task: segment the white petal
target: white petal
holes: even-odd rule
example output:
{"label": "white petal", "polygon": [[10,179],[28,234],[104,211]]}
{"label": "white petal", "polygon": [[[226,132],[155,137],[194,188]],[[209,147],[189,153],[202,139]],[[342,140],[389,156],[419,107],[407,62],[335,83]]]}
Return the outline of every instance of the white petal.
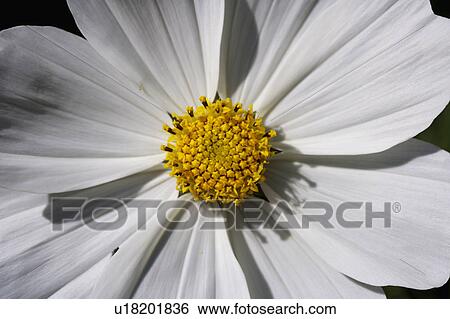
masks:
{"label": "white petal", "polygon": [[[429,2],[425,0],[373,1],[368,4],[357,0],[308,2],[304,1],[266,1],[250,2],[249,8],[255,15],[256,32],[252,31],[249,14],[237,13],[232,25],[235,30],[244,29],[240,32],[231,33],[231,51],[227,54],[223,52],[228,59],[225,69],[228,86],[226,93],[247,103],[254,103],[255,109],[263,113],[267,125],[278,129],[283,143],[303,154],[361,154],[378,152],[411,138],[428,126],[443,109],[450,99],[448,84],[450,80],[450,22],[432,14]],[[256,47],[256,55],[252,58],[249,43]],[[238,87],[235,93],[230,86]],[[250,70],[246,65],[250,59]]]}
{"label": "white petal", "polygon": [[[177,294],[177,298],[249,298],[249,293],[244,275],[231,248],[226,230],[219,228],[226,226],[219,214],[206,217],[204,213],[199,218],[199,224],[192,232],[188,248],[186,252],[183,268],[180,280],[180,285]],[[207,230],[200,228],[203,222],[215,223],[215,229]]]}
{"label": "white petal", "polygon": [[159,141],[164,141],[165,135],[160,126],[167,117],[164,112],[153,106],[137,88],[107,62],[83,39],[61,30],[51,27],[17,27],[1,31],[0,36],[0,101],[3,110],[0,124],[2,129],[2,152],[45,156],[50,153],[63,157],[83,152],[84,156],[95,156],[99,157],[133,155],[150,155],[157,149]]}
{"label": "white petal", "polygon": [[176,111],[178,107],[198,103],[199,96],[204,95],[213,98],[217,90],[220,50],[220,42],[223,26],[224,4],[222,0],[212,1],[187,0],[183,1],[102,1],[68,0],[69,6],[80,29],[94,48],[103,56],[149,94],[156,101],[163,104],[170,110]]}
{"label": "white petal", "polygon": [[[158,163],[161,157],[159,146],[164,140],[164,133],[160,128],[164,114],[145,99],[144,95],[93,50],[85,40],[60,30],[49,27],[20,27],[2,31],[0,35],[0,104],[2,111],[0,118],[0,169],[3,177],[0,183],[4,187],[34,192],[60,192],[91,186],[146,169]],[[70,179],[65,176],[74,175]]]}
{"label": "white petal", "polygon": [[[130,297],[131,295],[135,298],[248,298],[248,291],[244,275],[233,254],[225,229],[204,230],[199,228],[206,219],[201,215],[193,229],[176,229],[172,231],[165,231],[155,219],[148,222],[152,225],[152,233],[136,234],[125,243],[111,261],[111,265],[106,269],[103,277],[95,293],[94,297]],[[187,217],[184,213],[178,213],[174,220],[182,220]],[[209,218],[208,222],[221,223],[221,218]]]}
{"label": "white petal", "polygon": [[155,253],[145,262],[145,266],[140,279],[132,296],[139,299],[144,298],[176,298],[186,253],[188,248],[192,232],[191,230],[182,231],[178,230],[171,232],[165,232],[155,249]]}
{"label": "white petal", "polygon": [[136,173],[145,170],[150,166],[163,167],[158,165],[164,158],[164,154],[150,156],[115,158],[65,158],[19,155],[0,153],[0,166],[1,184],[13,190],[28,191],[36,193],[53,193],[69,191],[90,187],[94,185],[98,185]]}
{"label": "white petal", "polygon": [[384,294],[381,288],[371,287],[357,282],[341,274],[331,267],[319,257],[301,240],[292,235],[289,230],[276,230],[259,228],[251,230],[247,229],[231,232],[232,243],[249,283],[250,293],[253,298],[382,298]]}
{"label": "white petal", "polygon": [[146,231],[140,231],[126,241],[121,246],[118,251],[103,270],[90,296],[92,298],[129,298],[136,284],[138,283],[140,275],[145,267],[145,263],[156,247],[164,232],[163,227],[159,224],[156,216],[153,216],[146,225]]}
{"label": "white petal", "polygon": [[215,250],[216,292],[215,298],[231,298],[235,299],[250,298],[248,286],[246,278],[242,269],[236,258],[231,246],[230,240],[226,232],[220,229],[215,229]]}
{"label": "white petal", "polygon": [[[219,91],[223,97],[231,97],[235,100],[248,104],[253,103],[266,84],[276,67],[281,61],[285,53],[314,6],[313,1],[293,0],[282,1],[260,0],[236,1],[226,1],[225,12],[225,21],[223,34],[222,51]],[[260,105],[255,105],[255,108],[260,108]]]}
{"label": "white petal", "polygon": [[[416,140],[411,140],[382,153],[370,155],[331,157],[307,156],[286,156],[285,160],[273,161],[267,179],[269,187],[277,194],[274,199],[281,198],[291,202],[295,199],[301,202],[309,200],[324,201],[332,205],[334,212],[331,222],[334,228],[325,228],[316,221],[294,233],[309,244],[319,256],[337,270],[357,280],[371,285],[380,286],[390,285],[424,289],[443,285],[448,280],[450,265],[450,215],[448,211],[450,204],[450,154],[429,144]],[[336,221],[336,208],[344,201],[372,203],[374,211],[383,211],[385,202],[391,203],[398,202],[401,206],[401,213],[391,213],[391,227],[385,227],[383,220],[375,219],[371,228],[365,223],[359,228],[346,228]],[[365,222],[366,212],[364,208],[348,211],[345,216],[348,220]],[[300,208],[300,216],[323,213]]]}
{"label": "white petal", "polygon": [[60,289],[50,296],[50,298],[62,299],[77,298],[77,299],[84,298],[88,298],[91,294],[96,282],[104,270],[104,268],[108,263],[111,257],[111,254],[108,255],[93,266],[88,270],[77,277],[65,285]]}
{"label": "white petal", "polygon": [[[83,218],[62,222],[60,213],[51,214],[51,198],[47,204],[18,211],[14,214],[0,220],[0,248],[2,252],[0,259],[0,296],[14,298],[39,298],[48,297],[78,277],[90,269],[97,263],[108,255],[138,229],[139,222],[137,209],[128,209],[126,214],[110,211],[94,218],[96,222],[110,223],[102,226],[102,230],[92,228],[94,220]],[[127,198],[146,199],[165,199],[175,188],[174,179],[168,176],[166,172],[159,172],[136,175],[100,186],[80,191],[54,195],[58,197],[70,197],[90,199],[99,198],[115,198],[123,200]],[[149,210],[145,218],[149,218],[156,210]],[[133,206],[133,201],[126,200],[129,207]],[[53,229],[61,223],[62,230]]]}
{"label": "white petal", "polygon": [[47,195],[39,194],[24,193],[20,192],[14,192],[0,187],[0,220],[8,217],[22,211],[35,207],[47,204]]}

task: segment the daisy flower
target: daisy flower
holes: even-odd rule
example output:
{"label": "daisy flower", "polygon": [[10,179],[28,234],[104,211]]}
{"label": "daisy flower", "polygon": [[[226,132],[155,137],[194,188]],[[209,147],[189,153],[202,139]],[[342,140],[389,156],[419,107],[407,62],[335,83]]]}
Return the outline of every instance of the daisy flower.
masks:
{"label": "daisy flower", "polygon": [[[381,286],[390,285],[424,289],[444,285],[450,273],[450,157],[447,152],[412,138],[427,127],[450,100],[450,23],[434,15],[426,0],[340,1],[205,0],[123,1],[68,0],[68,5],[85,39],[52,27],[20,26],[0,32],[0,248],[0,296],[31,298],[60,297],[225,298],[375,298],[384,297]],[[131,208],[148,199],[174,200],[193,199],[202,211],[192,228],[176,231],[187,212],[175,209],[168,225],[161,223],[155,210],[147,210],[143,225],[138,216],[139,210],[114,207],[94,218],[57,219],[51,206],[55,198],[90,199],[119,199]],[[371,227],[344,227],[333,214],[328,227],[316,222],[297,230],[292,221],[308,216],[302,203],[327,202],[333,209],[345,202],[364,202],[379,212],[385,203],[397,203],[402,211],[392,214],[389,225],[375,221]],[[284,229],[230,228],[221,214],[206,214],[216,203],[236,208],[235,222],[244,220],[243,201],[262,195],[279,214],[279,202],[300,204]],[[364,210],[348,210],[346,221],[364,220]],[[214,219],[214,230],[202,230],[201,224]],[[95,230],[100,220],[105,227]]]}

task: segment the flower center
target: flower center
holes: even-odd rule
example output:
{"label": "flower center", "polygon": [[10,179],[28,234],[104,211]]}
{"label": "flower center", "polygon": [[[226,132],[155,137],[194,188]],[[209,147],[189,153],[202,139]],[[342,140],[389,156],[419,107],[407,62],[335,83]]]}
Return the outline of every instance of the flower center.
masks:
{"label": "flower center", "polygon": [[201,105],[196,107],[188,106],[185,113],[181,115],[170,114],[174,126],[163,125],[163,129],[170,134],[167,145],[162,145],[161,149],[167,152],[165,163],[165,167],[171,169],[171,175],[176,177],[178,190],[183,193],[190,192],[196,200],[215,201],[226,203],[232,202],[236,203],[258,191],[258,183],[264,181],[265,166],[268,162],[269,157],[275,153],[270,147],[270,139],[276,135],[275,130],[267,130],[262,123],[262,118],[257,118],[250,105],[245,111],[240,103],[233,104],[230,98],[223,100],[219,99],[212,103],[206,97],[200,97]]}

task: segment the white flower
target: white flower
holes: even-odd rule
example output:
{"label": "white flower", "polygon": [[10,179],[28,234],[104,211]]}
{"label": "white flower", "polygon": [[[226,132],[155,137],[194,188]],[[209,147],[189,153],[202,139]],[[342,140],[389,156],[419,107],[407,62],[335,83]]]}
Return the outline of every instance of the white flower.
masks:
{"label": "white flower", "polygon": [[[380,286],[393,285],[424,289],[445,284],[450,268],[450,155],[434,146],[410,138],[425,129],[443,109],[450,99],[450,24],[432,13],[427,0],[379,1],[255,1],[104,1],[68,0],[70,8],[86,40],[51,27],[17,27],[0,32],[0,208],[0,297],[9,297],[323,297],[384,297]],[[148,214],[146,231],[137,231],[136,211],[131,211],[119,229],[100,231],[87,227],[79,220],[63,222],[63,231],[52,231],[49,202],[52,196],[125,198],[146,199],[177,199],[176,182],[160,164],[165,155],[158,148],[168,139],[161,125],[169,121],[166,112],[180,112],[203,95],[213,99],[217,90],[222,98],[229,97],[246,105],[252,104],[267,126],[280,133],[273,146],[284,151],[273,158],[262,187],[269,200],[321,200],[337,206],[341,201],[400,202],[402,212],[392,215],[392,228],[375,223],[373,228],[348,229],[331,220],[335,227],[328,229],[316,224],[307,229],[290,229],[288,235],[272,230],[239,231],[233,230],[199,231],[198,226],[186,231],[168,232],[157,222],[155,214]],[[362,212],[355,211],[348,215],[360,221]],[[110,213],[99,218],[108,220]]]}

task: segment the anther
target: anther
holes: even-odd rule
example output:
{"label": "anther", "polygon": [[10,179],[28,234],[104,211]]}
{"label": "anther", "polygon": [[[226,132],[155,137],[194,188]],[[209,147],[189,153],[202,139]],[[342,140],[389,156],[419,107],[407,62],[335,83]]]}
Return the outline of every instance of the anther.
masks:
{"label": "anther", "polygon": [[173,152],[173,149],[165,145],[161,145],[161,150],[169,152]]}
{"label": "anther", "polygon": [[176,116],[169,112],[167,112],[167,113],[173,122],[176,118]]}
{"label": "anther", "polygon": [[274,137],[276,136],[276,132],[274,130],[270,130],[266,132],[263,136],[264,137]]}
{"label": "anther", "polygon": [[270,147],[270,151],[274,153],[274,154],[278,154],[282,152],[282,151],[272,147],[271,149]]}
{"label": "anther", "polygon": [[163,127],[163,129],[171,134],[176,135],[176,133],[173,129],[168,126],[169,125],[164,124]]}
{"label": "anther", "polygon": [[194,111],[193,107],[190,106],[186,108],[187,112],[188,113],[190,117],[194,117]]}
{"label": "anther", "polygon": [[206,97],[205,96],[201,96],[199,99],[203,106],[207,107],[208,106],[208,102]]}

